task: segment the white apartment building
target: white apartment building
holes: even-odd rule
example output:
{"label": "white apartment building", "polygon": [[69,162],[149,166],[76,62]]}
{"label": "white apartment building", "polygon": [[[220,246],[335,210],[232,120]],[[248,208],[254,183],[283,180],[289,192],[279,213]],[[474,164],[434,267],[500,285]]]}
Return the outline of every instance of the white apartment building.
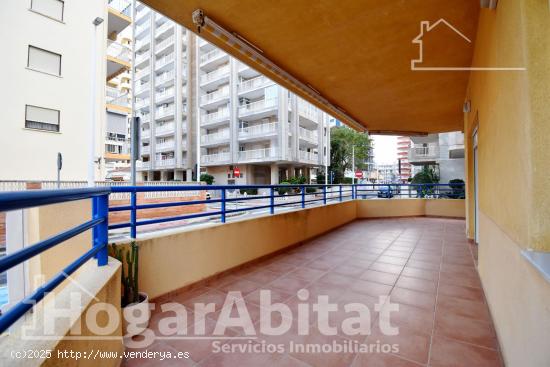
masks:
{"label": "white apartment building", "polygon": [[317,167],[324,166],[330,155],[328,116],[320,110],[287,91],[259,73],[161,15],[155,13],[140,3],[136,3],[135,22],[134,88],[135,108],[142,121],[141,138],[141,164],[139,169],[144,180],[194,180],[197,171],[213,175],[217,184],[276,184],[290,177],[303,176],[315,180]]}
{"label": "white apartment building", "polygon": [[124,169],[128,170],[130,165],[130,149],[129,142],[130,138],[129,123],[131,116],[131,105],[132,95],[131,91],[132,35],[132,0],[108,0],[108,28],[106,44],[106,62],[107,66],[106,85],[106,116],[104,161],[106,174]]}
{"label": "white apartment building", "polygon": [[134,11],[134,77],[133,82],[134,108],[140,120],[140,160],[138,168],[143,180],[192,180],[195,161],[191,146],[192,126],[188,117],[188,109],[187,96],[191,94],[188,72],[188,45],[191,39],[188,31],[165,17],[151,10],[139,2],[135,2]]}
{"label": "white apartment building", "polygon": [[413,168],[412,176],[426,166],[432,166],[440,176],[440,183],[447,183],[453,179],[465,179],[464,150],[464,134],[461,132],[448,132],[450,133],[431,134],[424,136],[414,136],[410,138],[412,142],[409,152],[408,159]]}
{"label": "white apartment building", "polygon": [[[86,180],[90,147],[91,117],[95,115],[94,134],[98,138],[104,135],[103,129],[105,116],[105,40],[107,36],[107,0],[68,1],[54,0],[4,0],[0,14],[0,30],[3,52],[0,70],[0,78],[4,86],[0,91],[0,99],[5,107],[2,116],[0,140],[0,153],[2,160],[1,180],[54,180],[57,175],[57,154],[62,152],[63,160],[62,180]],[[93,147],[96,179],[101,177],[103,148],[103,139],[96,138]],[[98,25],[92,23],[97,17],[104,21]],[[92,93],[92,80],[96,87]]]}

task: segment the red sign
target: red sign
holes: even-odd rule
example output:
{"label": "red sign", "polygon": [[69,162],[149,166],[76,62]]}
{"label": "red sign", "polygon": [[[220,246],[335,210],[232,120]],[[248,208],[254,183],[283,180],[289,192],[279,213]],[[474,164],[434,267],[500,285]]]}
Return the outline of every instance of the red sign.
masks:
{"label": "red sign", "polygon": [[240,177],[240,169],[237,167],[235,167],[233,171],[234,176],[236,177]]}
{"label": "red sign", "polygon": [[355,173],[355,177],[358,178],[362,178],[363,176],[363,172],[361,170],[357,170]]}

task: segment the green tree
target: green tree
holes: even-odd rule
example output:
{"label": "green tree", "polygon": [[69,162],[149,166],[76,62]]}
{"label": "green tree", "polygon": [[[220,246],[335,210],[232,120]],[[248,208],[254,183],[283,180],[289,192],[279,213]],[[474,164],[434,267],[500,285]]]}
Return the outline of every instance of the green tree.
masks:
{"label": "green tree", "polygon": [[203,173],[200,177],[200,181],[208,183],[206,184],[208,185],[212,185],[214,181],[214,177],[213,176],[209,174]]}
{"label": "green tree", "polygon": [[330,168],[334,175],[334,183],[343,183],[345,171],[353,169],[353,163],[352,152],[354,146],[355,148],[355,167],[362,170],[366,166],[365,162],[369,156],[371,141],[367,133],[361,133],[346,127],[333,127],[331,130],[331,164]]}

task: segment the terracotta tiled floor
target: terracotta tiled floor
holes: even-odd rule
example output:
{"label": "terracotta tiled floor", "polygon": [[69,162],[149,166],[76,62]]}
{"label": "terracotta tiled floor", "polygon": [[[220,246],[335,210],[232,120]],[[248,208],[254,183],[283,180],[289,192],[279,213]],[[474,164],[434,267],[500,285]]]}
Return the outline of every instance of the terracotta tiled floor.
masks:
{"label": "terracotta tiled floor", "polygon": [[[191,308],[195,302],[213,302],[216,306],[215,312],[206,316],[205,336],[212,335],[221,306],[228,291],[240,291],[253,323],[258,326],[260,316],[259,293],[262,289],[271,290],[272,302],[284,302],[295,314],[301,302],[296,293],[299,289],[308,289],[311,298],[321,295],[329,296],[330,301],[341,305],[339,311],[331,313],[325,321],[338,328],[336,335],[328,336],[322,335],[317,328],[318,317],[312,312],[309,336],[300,335],[295,320],[288,332],[281,336],[259,335],[252,341],[234,339],[245,335],[242,328],[232,327],[227,329],[225,335],[232,338],[219,341],[228,345],[296,342],[329,344],[333,342],[386,343],[400,345],[396,354],[380,353],[303,353],[286,350],[282,353],[212,353],[212,340],[157,340],[146,349],[153,351],[190,352],[190,360],[126,360],[126,366],[188,365],[209,366],[398,366],[469,367],[502,366],[498,343],[473,259],[472,248],[464,236],[465,221],[428,218],[408,218],[391,220],[370,220],[356,221],[273,258],[211,282],[205,287],[171,297],[171,301],[183,304],[188,310],[188,325],[204,318],[191,313]],[[370,307],[373,325],[371,335],[346,335],[340,326],[345,318],[351,316],[342,310],[342,306],[352,302],[362,303]],[[374,305],[382,295],[390,295],[391,302],[399,304],[399,311],[391,313],[391,325],[400,327],[398,336],[384,336],[378,327],[378,313],[374,311]],[[161,313],[157,311],[153,315],[150,326],[155,332],[162,315],[173,316],[173,313]],[[188,328],[188,335],[192,335],[197,324]]]}

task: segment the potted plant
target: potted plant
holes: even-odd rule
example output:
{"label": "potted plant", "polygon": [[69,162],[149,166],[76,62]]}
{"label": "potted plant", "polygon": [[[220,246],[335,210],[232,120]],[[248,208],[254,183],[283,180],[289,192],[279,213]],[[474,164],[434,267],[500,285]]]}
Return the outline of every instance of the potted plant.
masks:
{"label": "potted plant", "polygon": [[132,337],[141,333],[147,329],[151,315],[150,312],[148,294],[139,291],[138,278],[138,269],[139,247],[134,240],[129,246],[121,245],[110,245],[111,256],[120,261],[122,265],[122,276],[121,274],[122,288],[121,303],[123,311],[123,335]]}

